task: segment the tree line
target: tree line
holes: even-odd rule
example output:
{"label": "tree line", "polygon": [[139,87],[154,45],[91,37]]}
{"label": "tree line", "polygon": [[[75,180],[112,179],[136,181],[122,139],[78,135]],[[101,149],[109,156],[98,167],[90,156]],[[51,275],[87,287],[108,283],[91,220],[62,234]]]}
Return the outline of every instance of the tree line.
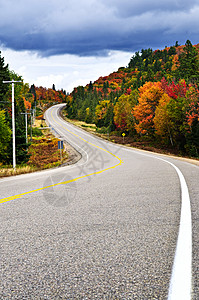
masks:
{"label": "tree line", "polygon": [[16,161],[18,165],[27,163],[29,156],[28,150],[32,140],[26,141],[26,134],[25,113],[28,112],[28,117],[29,135],[36,133],[33,128],[31,132],[30,126],[33,120],[33,117],[43,116],[45,109],[56,103],[66,102],[66,92],[62,90],[57,92],[54,84],[50,90],[42,87],[35,87],[33,83],[30,87],[28,83],[24,83],[23,78],[13,71],[9,70],[9,66],[6,63],[0,52],[0,166],[5,165],[12,165],[13,146],[12,139],[12,88],[11,84],[6,84],[2,81],[9,81],[13,80],[22,82],[15,84],[14,90],[15,106],[15,129],[16,151]]}
{"label": "tree line", "polygon": [[148,140],[155,144],[168,145],[176,149],[181,153],[191,156],[199,157],[199,44],[194,46],[188,39],[185,45],[181,46],[176,42],[175,46],[167,47],[162,50],[143,49],[133,55],[127,68],[119,68],[117,72],[113,72],[109,76],[101,77],[93,83],[91,82],[85,86],[80,86],[74,89],[72,93],[67,97],[67,102],[66,111],[68,118],[72,118],[96,124],[98,131],[120,134],[124,132],[128,135],[132,136],[135,140]]}

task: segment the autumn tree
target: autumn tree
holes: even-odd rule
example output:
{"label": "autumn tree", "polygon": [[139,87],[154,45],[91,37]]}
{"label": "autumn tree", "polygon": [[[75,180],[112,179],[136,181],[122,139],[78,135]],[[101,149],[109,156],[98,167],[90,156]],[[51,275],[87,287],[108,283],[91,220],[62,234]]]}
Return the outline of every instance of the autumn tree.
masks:
{"label": "autumn tree", "polygon": [[176,84],[173,80],[170,84],[164,79],[160,81],[164,90],[171,98],[176,99],[180,97],[182,98],[186,96],[187,89],[187,85],[184,79],[179,80],[178,84],[177,82]]}
{"label": "autumn tree", "polygon": [[110,100],[103,100],[99,102],[100,103],[96,106],[95,115],[95,123],[97,127],[108,127],[111,121],[110,116],[113,112],[113,106],[111,102],[110,104]]}
{"label": "autumn tree", "polygon": [[137,91],[134,90],[130,95],[123,95],[119,97],[118,101],[114,107],[114,122],[116,126],[116,128],[122,131],[129,132],[134,130],[135,120],[134,116],[132,112],[133,109],[137,103]]}
{"label": "autumn tree", "polygon": [[168,109],[168,105],[171,99],[168,95],[169,94],[164,93],[160,99],[160,100],[155,112],[154,122],[154,126],[156,131],[156,134],[160,136],[162,140],[166,142],[170,141],[170,142],[173,146],[173,139],[172,134],[173,128],[175,125],[172,121],[169,115]]}
{"label": "autumn tree", "polygon": [[188,87],[185,80],[181,80],[177,83],[173,82],[169,84],[164,78],[161,80],[162,88],[164,91],[163,97],[160,100],[156,110],[154,121],[156,132],[161,137],[163,141],[170,141],[171,144],[184,152],[184,146],[186,142],[185,137],[186,108],[188,101],[186,98]]}
{"label": "autumn tree", "polygon": [[138,103],[133,109],[133,114],[136,120],[135,128],[138,133],[144,134],[148,133],[149,135],[153,135],[154,131],[154,120],[156,108],[164,92],[161,85],[161,82],[146,82],[143,86],[139,88],[139,92]]}
{"label": "autumn tree", "polygon": [[187,104],[186,110],[186,114],[187,124],[190,130],[192,130],[192,127],[195,120],[199,121],[199,90],[197,86],[196,85],[194,86],[190,86],[186,94]]}

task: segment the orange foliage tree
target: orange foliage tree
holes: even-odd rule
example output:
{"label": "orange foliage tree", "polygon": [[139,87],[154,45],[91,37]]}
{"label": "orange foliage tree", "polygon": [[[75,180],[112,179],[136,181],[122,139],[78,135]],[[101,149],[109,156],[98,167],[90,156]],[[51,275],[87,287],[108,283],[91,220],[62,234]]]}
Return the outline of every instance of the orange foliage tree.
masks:
{"label": "orange foliage tree", "polygon": [[188,124],[190,130],[192,130],[192,126],[194,122],[195,121],[199,122],[199,89],[196,87],[198,86],[190,86],[190,87],[186,94],[186,98],[188,103],[186,113],[187,124]]}
{"label": "orange foliage tree", "polygon": [[30,110],[31,108],[31,102],[25,99],[25,97],[23,98],[24,100],[24,105],[26,110]]}
{"label": "orange foliage tree", "polygon": [[139,92],[138,103],[133,109],[133,114],[137,122],[135,125],[135,130],[136,128],[137,133],[146,134],[146,133],[151,134],[155,133],[154,132],[154,120],[156,108],[161,98],[164,93],[161,82],[146,82],[143,86],[139,88]]}

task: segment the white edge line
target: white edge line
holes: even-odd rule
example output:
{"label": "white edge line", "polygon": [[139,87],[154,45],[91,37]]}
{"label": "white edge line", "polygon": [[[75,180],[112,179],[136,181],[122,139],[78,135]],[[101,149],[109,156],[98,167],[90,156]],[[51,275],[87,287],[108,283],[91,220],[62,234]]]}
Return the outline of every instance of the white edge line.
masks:
{"label": "white edge line", "polygon": [[192,289],[192,229],[191,210],[190,199],[187,185],[184,177],[180,170],[172,163],[162,159],[160,159],[168,163],[174,167],[179,177],[181,186],[181,211],[180,224],[177,243],[172,272],[169,289],[168,300],[187,300],[191,299]]}
{"label": "white edge line", "polygon": [[[136,152],[141,155],[148,156],[165,162],[171,165],[176,171],[178,175],[180,181],[181,191],[181,212],[179,229],[177,242],[172,272],[167,300],[191,300],[192,296],[192,228],[191,207],[189,194],[187,185],[184,177],[181,171],[172,163],[164,159],[151,155],[139,152]],[[128,151],[131,149],[125,149]]]}

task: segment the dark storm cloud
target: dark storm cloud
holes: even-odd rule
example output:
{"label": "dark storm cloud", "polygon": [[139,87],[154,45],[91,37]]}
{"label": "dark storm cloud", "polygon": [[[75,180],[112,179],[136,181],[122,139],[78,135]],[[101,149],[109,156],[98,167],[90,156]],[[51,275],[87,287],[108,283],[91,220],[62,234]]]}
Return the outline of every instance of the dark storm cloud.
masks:
{"label": "dark storm cloud", "polygon": [[76,0],[36,0],[32,1],[18,0],[8,0],[6,1],[0,0],[0,43],[9,48],[16,50],[33,50],[38,52],[43,56],[48,56],[56,54],[63,54],[67,53],[87,56],[90,55],[106,55],[106,51],[113,50],[133,51],[148,47],[155,48],[174,44],[176,40],[183,44],[189,38],[193,44],[199,42],[199,0],[191,0],[187,1],[173,0],[162,1],[156,0],[151,1],[147,0],[140,1],[136,0],[86,0],[82,1]]}
{"label": "dark storm cloud", "polygon": [[[151,1],[143,0],[142,1],[138,0],[128,1],[130,0],[111,0],[107,2],[115,8],[120,16],[125,17],[129,17],[143,14],[147,12],[155,12],[157,13],[161,11],[169,12],[178,11],[186,11],[196,5],[198,1],[194,0],[186,1],[188,0],[169,0],[165,1],[155,0]],[[105,2],[106,4],[106,0],[102,0]]]}

